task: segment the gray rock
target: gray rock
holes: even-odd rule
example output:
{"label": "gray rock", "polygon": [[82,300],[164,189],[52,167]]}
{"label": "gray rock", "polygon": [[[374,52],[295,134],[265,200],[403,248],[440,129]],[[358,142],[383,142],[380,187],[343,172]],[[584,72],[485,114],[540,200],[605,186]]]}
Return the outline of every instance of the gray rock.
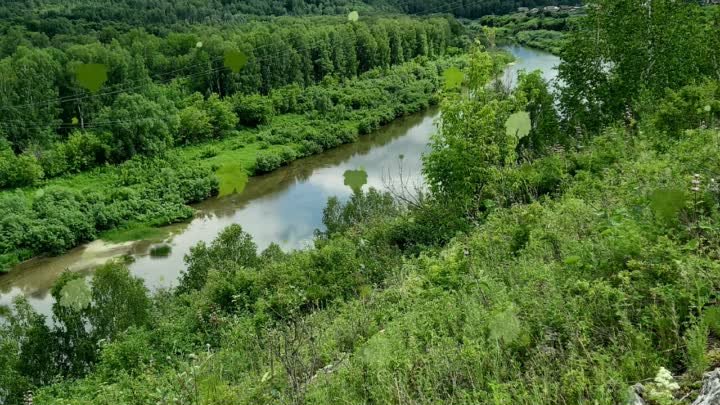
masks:
{"label": "gray rock", "polygon": [[627,405],[646,405],[646,401],[641,397],[644,392],[644,388],[642,384],[638,383],[628,389],[629,393],[628,394],[628,398]]}
{"label": "gray rock", "polygon": [[720,367],[710,372],[704,374],[703,381],[703,385],[699,396],[693,403],[693,405],[720,405]]}

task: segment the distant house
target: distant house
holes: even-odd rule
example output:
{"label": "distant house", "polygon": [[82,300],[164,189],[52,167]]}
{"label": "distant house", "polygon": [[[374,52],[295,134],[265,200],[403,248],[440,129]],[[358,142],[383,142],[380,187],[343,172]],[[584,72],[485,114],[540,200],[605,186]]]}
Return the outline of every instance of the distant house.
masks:
{"label": "distant house", "polygon": [[533,8],[528,12],[531,14],[536,14],[540,12],[539,8]]}
{"label": "distant house", "polygon": [[520,13],[527,13],[531,10],[527,7],[520,7],[516,10]]}
{"label": "distant house", "polygon": [[556,6],[548,6],[544,7],[543,11],[548,12],[555,13],[560,11],[560,8]]}
{"label": "distant house", "polygon": [[720,5],[720,0],[705,0],[705,4],[708,5]]}

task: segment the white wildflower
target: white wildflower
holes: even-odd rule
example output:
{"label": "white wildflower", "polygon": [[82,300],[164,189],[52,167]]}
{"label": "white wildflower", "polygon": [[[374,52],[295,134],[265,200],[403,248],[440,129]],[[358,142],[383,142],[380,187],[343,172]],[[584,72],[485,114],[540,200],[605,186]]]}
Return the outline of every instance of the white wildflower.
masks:
{"label": "white wildflower", "polygon": [[654,379],[654,381],[657,385],[659,389],[663,389],[669,391],[674,391],[680,388],[679,384],[675,382],[673,377],[670,371],[663,367],[660,367],[659,371]]}

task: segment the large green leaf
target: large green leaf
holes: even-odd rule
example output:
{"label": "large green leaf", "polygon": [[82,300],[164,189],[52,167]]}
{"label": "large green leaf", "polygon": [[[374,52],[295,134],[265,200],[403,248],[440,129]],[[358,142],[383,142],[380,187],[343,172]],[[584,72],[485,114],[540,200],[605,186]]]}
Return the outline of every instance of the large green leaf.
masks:
{"label": "large green leaf", "polygon": [[243,52],[235,50],[227,50],[224,54],[224,66],[230,69],[235,73],[238,73],[246,64],[248,60],[247,56]]}
{"label": "large green leaf", "polygon": [[78,311],[88,306],[91,300],[91,294],[90,289],[84,278],[79,278],[66,283],[61,292],[60,305],[71,308]]}
{"label": "large green leaf", "polygon": [[451,90],[456,89],[461,87],[464,80],[464,74],[459,68],[455,67],[450,67],[444,71],[443,75],[444,79],[444,83],[445,89]]}
{"label": "large green leaf", "polygon": [[355,193],[359,193],[363,185],[367,183],[368,176],[366,171],[362,169],[357,170],[347,170],[344,174],[344,185],[349,186]]}
{"label": "large green leaf", "polygon": [[531,121],[529,113],[524,111],[522,111],[513,114],[509,117],[505,124],[507,136],[516,136],[518,140],[523,138],[529,134],[531,129]]}
{"label": "large green leaf", "polygon": [[97,92],[108,79],[108,69],[106,65],[102,64],[81,64],[76,67],[75,73],[78,84],[82,87],[92,92]]}

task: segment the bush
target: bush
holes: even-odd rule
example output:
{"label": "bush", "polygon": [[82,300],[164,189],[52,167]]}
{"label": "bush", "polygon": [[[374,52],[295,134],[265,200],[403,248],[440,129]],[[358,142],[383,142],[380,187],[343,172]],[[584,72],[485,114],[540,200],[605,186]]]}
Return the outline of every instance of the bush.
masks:
{"label": "bush", "polygon": [[164,159],[148,160],[132,160],[119,167],[115,184],[111,184],[107,190],[77,190],[55,187],[38,190],[31,198],[23,193],[7,193],[0,196],[0,254],[5,268],[17,261],[41,254],[57,254],[86,241],[96,238],[98,232],[125,225],[132,222],[150,225],[165,225],[193,216],[194,210],[185,204],[201,201],[217,194],[219,187],[218,181],[209,168],[198,165],[185,165],[169,157]]}
{"label": "bush", "polygon": [[300,145],[299,152],[301,156],[309,156],[323,152],[323,147],[313,141],[309,140],[301,140]]}
{"label": "bush", "polygon": [[213,134],[213,127],[210,118],[206,112],[194,106],[190,106],[180,111],[179,116],[179,128],[176,139],[176,142],[180,144],[190,144],[209,139]]}
{"label": "bush", "polygon": [[266,173],[272,171],[297,158],[297,152],[289,146],[282,146],[279,150],[267,151],[263,151],[258,154],[256,159],[255,170],[256,173]]}
{"label": "bush", "polygon": [[45,176],[42,168],[35,157],[27,153],[16,156],[10,148],[0,149],[0,188],[21,187],[31,186],[37,183]]}
{"label": "bush", "polygon": [[96,232],[94,218],[94,207],[83,194],[73,190],[61,188],[50,188],[45,190],[33,201],[32,210],[38,221],[28,230],[27,242],[33,251],[54,254],[58,254],[83,242],[92,240],[96,238]]}
{"label": "bush", "polygon": [[251,95],[245,95],[237,94],[230,97],[229,101],[233,109],[239,120],[239,124],[249,127],[256,127],[259,125],[269,124],[275,113],[272,100],[268,97],[257,94]]}
{"label": "bush", "polygon": [[97,119],[98,122],[108,122],[111,135],[109,140],[114,160],[119,162],[126,160],[138,154],[149,156],[157,155],[166,151],[173,143],[173,135],[178,129],[179,122],[175,108],[155,102],[139,94],[120,94],[111,107],[105,107],[100,113]]}
{"label": "bush", "polygon": [[219,154],[219,150],[217,147],[209,146],[203,149],[200,153],[200,157],[204,159],[212,158],[213,157],[218,155]]}
{"label": "bush", "polygon": [[255,171],[256,174],[260,174],[270,172],[280,167],[282,163],[282,160],[280,156],[274,153],[263,153],[259,154],[256,160]]}
{"label": "bush", "polygon": [[110,147],[104,143],[99,136],[91,132],[86,132],[74,131],[65,142],[58,146],[59,152],[65,157],[67,164],[67,171],[72,172],[80,172],[104,163],[110,158]]}
{"label": "bush", "polygon": [[236,270],[238,266],[254,267],[258,262],[257,248],[250,235],[245,232],[240,225],[231,225],[222,231],[218,237],[208,247],[203,241],[192,248],[190,253],[186,258],[187,269],[183,272],[178,289],[179,293],[189,292],[203,288],[207,280],[209,270],[213,269],[226,271],[230,272]]}
{"label": "bush", "polygon": [[703,83],[695,85],[688,85],[676,91],[668,90],[665,98],[657,105],[656,100],[653,104],[653,113],[651,119],[655,127],[674,138],[679,137],[684,130],[703,126],[710,127],[720,125],[720,82],[708,80]]}
{"label": "bush", "polygon": [[233,106],[232,103],[221,100],[217,94],[212,94],[203,104],[204,110],[210,119],[210,122],[213,128],[213,136],[216,138],[220,138],[227,132],[235,129],[239,121],[238,117],[233,110]]}

